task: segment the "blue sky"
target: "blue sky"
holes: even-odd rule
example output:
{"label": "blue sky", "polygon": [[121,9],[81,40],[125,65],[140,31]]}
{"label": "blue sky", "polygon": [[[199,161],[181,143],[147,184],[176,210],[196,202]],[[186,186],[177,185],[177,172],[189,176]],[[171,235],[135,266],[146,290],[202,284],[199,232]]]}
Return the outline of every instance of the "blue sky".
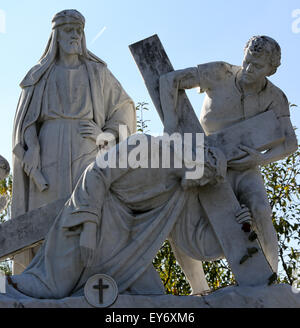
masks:
{"label": "blue sky", "polygon": [[[243,57],[243,48],[246,42],[251,36],[261,34],[269,35],[278,41],[282,48],[282,65],[271,80],[285,92],[290,102],[300,105],[299,80],[300,74],[299,55],[300,35],[294,28],[300,26],[291,15],[293,11],[300,8],[300,2],[293,0],[286,1],[276,0],[259,1],[217,0],[204,1],[200,0],[154,0],[150,1],[140,0],[89,0],[83,1],[55,0],[50,2],[33,0],[0,1],[0,100],[1,122],[0,154],[6,157],[11,163],[11,139],[14,115],[20,91],[19,83],[31,67],[36,64],[46,45],[51,29],[51,20],[54,14],[60,10],[73,8],[79,10],[86,18],[86,36],[89,49],[106,62],[111,70],[135,102],[148,102],[150,111],[146,113],[146,119],[150,119],[149,127],[152,133],[162,132],[162,126],[142,79],[128,48],[130,44],[155,34],[158,34],[175,69],[184,68],[211,61],[221,60],[240,65]],[[196,89],[188,93],[198,117],[202,106],[203,96],[197,94]],[[292,120],[294,125],[300,128],[300,108],[292,110]],[[98,39],[94,38],[102,31]]]}

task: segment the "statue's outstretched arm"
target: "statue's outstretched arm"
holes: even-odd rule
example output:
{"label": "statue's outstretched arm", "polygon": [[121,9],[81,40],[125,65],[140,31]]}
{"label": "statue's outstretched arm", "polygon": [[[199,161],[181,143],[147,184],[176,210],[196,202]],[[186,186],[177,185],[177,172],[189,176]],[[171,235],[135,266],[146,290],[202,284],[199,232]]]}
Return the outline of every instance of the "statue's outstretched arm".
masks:
{"label": "statue's outstretched arm", "polygon": [[199,87],[198,70],[196,67],[191,67],[185,69],[173,71],[166,74],[161,77],[161,81],[163,79],[168,79],[173,82],[172,83],[174,87],[174,88],[183,89],[189,89],[197,87]]}

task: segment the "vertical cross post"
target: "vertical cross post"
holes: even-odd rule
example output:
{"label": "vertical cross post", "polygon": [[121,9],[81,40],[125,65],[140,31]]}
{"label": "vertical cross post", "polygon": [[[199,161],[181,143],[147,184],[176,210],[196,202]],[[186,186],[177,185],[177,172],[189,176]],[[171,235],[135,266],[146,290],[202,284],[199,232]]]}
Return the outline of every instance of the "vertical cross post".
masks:
{"label": "vertical cross post", "polygon": [[104,289],[108,289],[109,287],[109,285],[107,285],[103,284],[103,279],[100,278],[98,282],[98,285],[93,286],[94,289],[98,289],[99,291],[99,303],[102,304],[103,304],[103,293]]}

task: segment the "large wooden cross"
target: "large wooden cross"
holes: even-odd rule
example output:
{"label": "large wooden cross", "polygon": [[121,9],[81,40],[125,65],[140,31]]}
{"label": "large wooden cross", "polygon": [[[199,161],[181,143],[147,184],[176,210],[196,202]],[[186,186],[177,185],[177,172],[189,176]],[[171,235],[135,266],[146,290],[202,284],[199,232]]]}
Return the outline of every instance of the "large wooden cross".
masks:
{"label": "large wooden cross", "polygon": [[[229,183],[225,182],[216,186],[207,186],[199,189],[199,199],[218,239],[233,273],[238,284],[244,286],[255,286],[269,283],[270,277],[274,276],[271,268],[265,257],[259,244],[258,240],[251,241],[248,234],[241,230],[241,226],[236,220],[236,214],[240,209],[240,205]],[[157,35],[150,37],[129,46],[131,52],[142,75],[147,88],[158,113],[165,127],[168,123],[164,121],[165,117],[170,118],[170,113],[165,113],[160,98],[159,80],[162,75],[174,70],[171,63]],[[280,141],[281,137],[276,130],[277,124],[274,116],[274,128],[270,133],[259,138],[261,134],[253,133],[250,138],[251,131],[265,123],[264,118],[256,118],[242,122],[237,129],[240,129],[240,137],[248,141],[248,145],[260,150],[267,149],[273,141],[275,143]],[[201,125],[186,95],[184,90],[179,90],[177,102],[177,106],[180,110],[174,115],[179,115],[178,120],[178,132],[203,132]],[[241,140],[236,140],[236,131],[233,136],[230,128],[221,134],[212,137],[207,139],[208,143],[216,145],[223,149],[228,160],[232,157],[231,148],[230,143],[241,142]],[[251,252],[257,248],[258,252],[252,256]],[[272,113],[264,113],[270,116],[268,119],[272,119]],[[260,132],[264,133],[264,127]],[[270,140],[269,145],[266,140]]]}

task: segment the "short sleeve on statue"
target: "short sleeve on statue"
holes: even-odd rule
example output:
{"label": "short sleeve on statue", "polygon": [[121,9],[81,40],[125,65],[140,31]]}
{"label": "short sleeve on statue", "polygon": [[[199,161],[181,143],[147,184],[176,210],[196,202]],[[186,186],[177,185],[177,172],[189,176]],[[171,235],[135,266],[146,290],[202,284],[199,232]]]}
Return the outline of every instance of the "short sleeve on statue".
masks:
{"label": "short sleeve on statue", "polygon": [[272,84],[268,80],[269,87],[267,92],[269,98],[273,100],[272,101],[268,109],[269,110],[273,110],[277,117],[277,118],[286,117],[290,117],[289,103],[287,98],[285,94],[279,88]]}
{"label": "short sleeve on statue", "polygon": [[230,75],[232,74],[232,65],[228,64],[224,62],[209,62],[211,63],[201,64],[197,66],[198,70],[198,76],[200,88],[200,92],[205,92],[214,88],[221,82],[225,79]]}

